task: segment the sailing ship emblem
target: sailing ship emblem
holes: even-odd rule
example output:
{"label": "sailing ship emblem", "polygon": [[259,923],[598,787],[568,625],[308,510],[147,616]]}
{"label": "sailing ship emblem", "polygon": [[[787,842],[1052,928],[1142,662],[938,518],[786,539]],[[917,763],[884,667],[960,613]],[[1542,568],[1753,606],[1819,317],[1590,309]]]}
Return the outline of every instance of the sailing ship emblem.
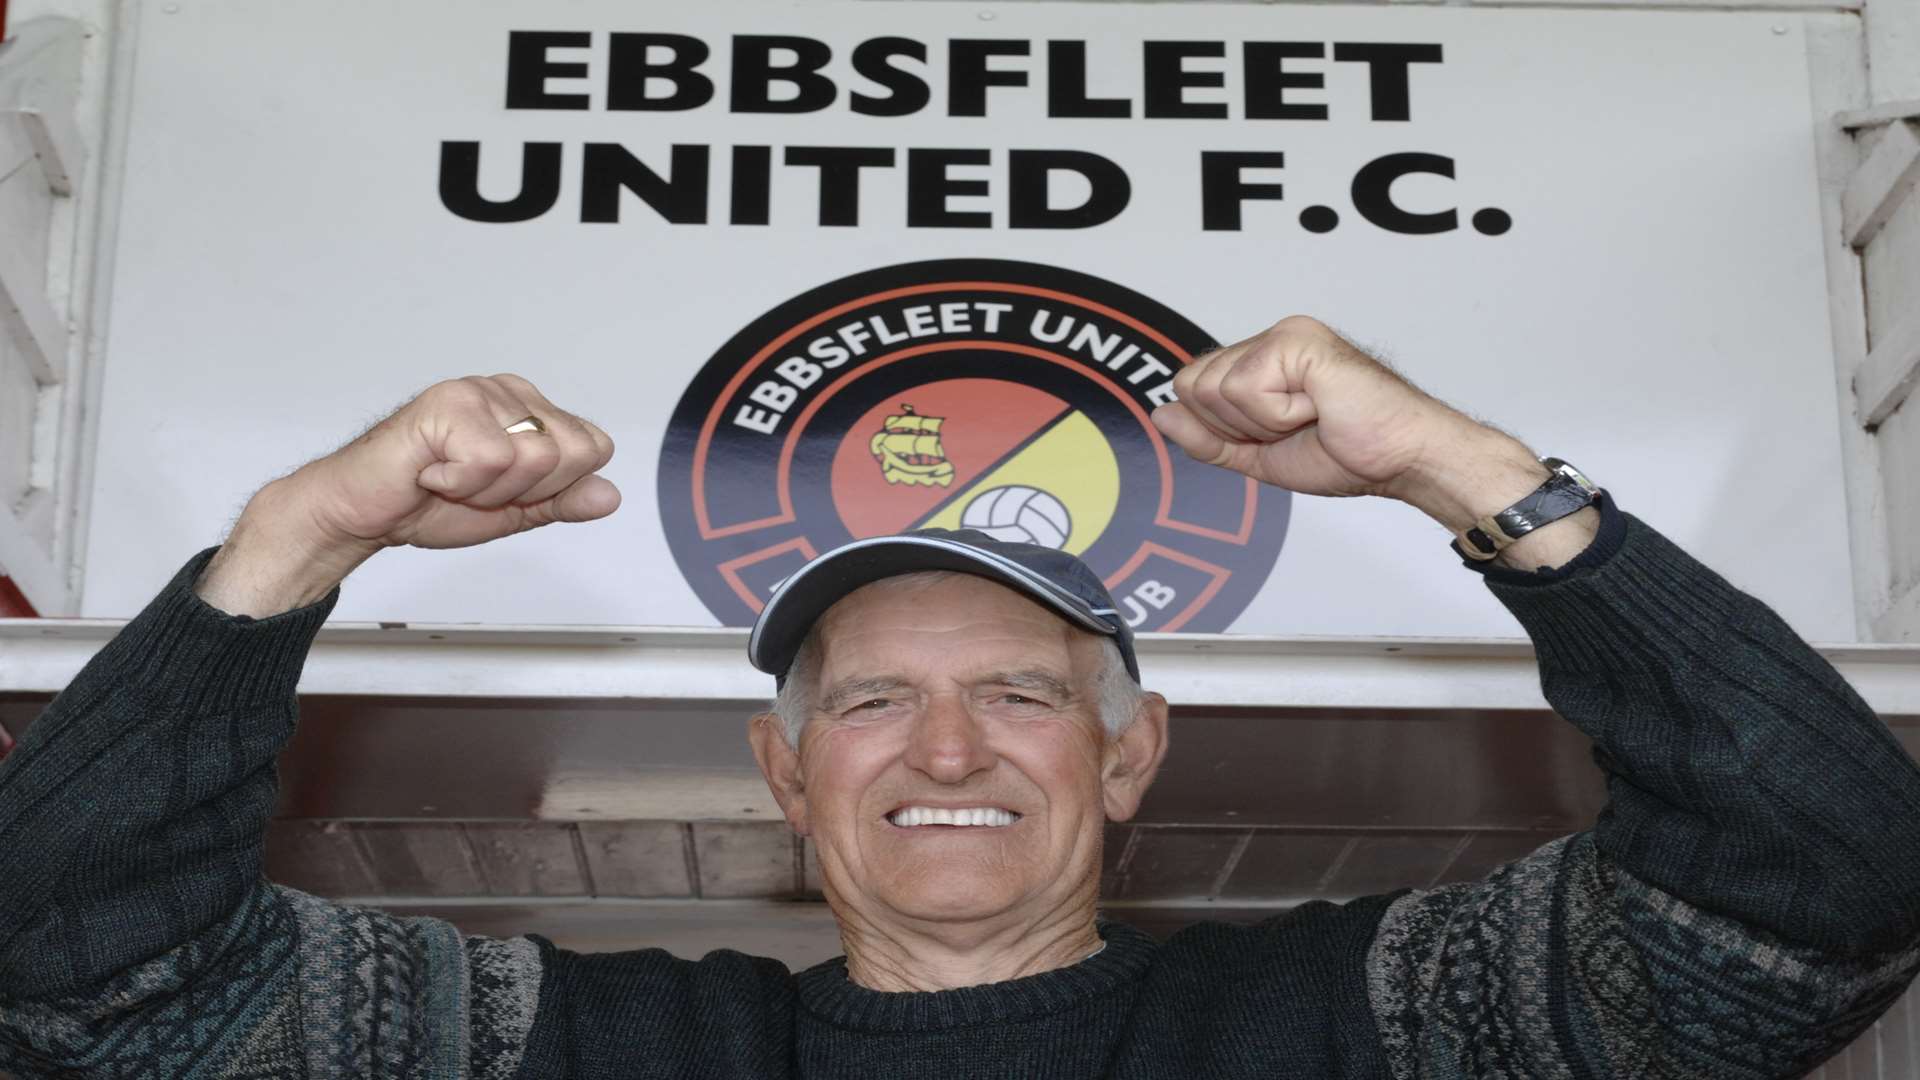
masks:
{"label": "sailing ship emblem", "polygon": [[952,483],[954,471],[940,442],[940,430],[945,418],[917,415],[911,405],[901,404],[900,413],[886,417],[881,431],[872,437],[869,448],[888,483],[946,487]]}

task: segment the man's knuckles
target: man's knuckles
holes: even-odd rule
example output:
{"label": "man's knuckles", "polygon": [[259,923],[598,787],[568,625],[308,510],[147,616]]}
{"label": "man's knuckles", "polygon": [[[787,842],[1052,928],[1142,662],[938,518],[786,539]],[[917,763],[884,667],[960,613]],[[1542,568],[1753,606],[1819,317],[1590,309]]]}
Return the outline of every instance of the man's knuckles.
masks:
{"label": "man's knuckles", "polygon": [[1311,316],[1296,314],[1283,318],[1271,326],[1265,333],[1266,337],[1307,342],[1323,343],[1330,340],[1338,340],[1338,336],[1328,326]]}
{"label": "man's knuckles", "polygon": [[463,376],[434,384],[418,395],[414,404],[422,408],[452,416],[489,412],[495,399],[495,392],[481,376]]}
{"label": "man's knuckles", "polygon": [[1219,408],[1224,401],[1218,380],[1201,378],[1194,381],[1179,398],[1198,410],[1217,417]]}
{"label": "man's knuckles", "polygon": [[565,454],[556,466],[512,499],[514,503],[524,506],[546,500],[574,485],[581,479],[597,470],[597,456],[589,450],[586,454]]}
{"label": "man's knuckles", "polygon": [[1223,404],[1232,406],[1251,423],[1262,429],[1253,434],[1274,436],[1280,433],[1284,426],[1278,422],[1286,413],[1288,399],[1283,378],[1277,378],[1267,363],[1243,362],[1224,373],[1218,384],[1218,394]]}
{"label": "man's knuckles", "polygon": [[523,376],[510,372],[500,372],[488,377],[491,381],[519,391],[530,391],[535,394],[539,393],[532,383]]}
{"label": "man's knuckles", "polygon": [[[560,467],[569,456],[557,439],[530,434],[509,437],[513,458],[510,468],[514,471],[540,477],[544,477]],[[577,452],[572,455],[576,459],[582,455]]]}
{"label": "man's knuckles", "polygon": [[503,435],[500,439],[484,437],[462,447],[453,453],[454,459],[467,466],[472,475],[486,477],[490,482],[513,468],[523,452],[514,446],[510,436]]}
{"label": "man's knuckles", "polygon": [[524,451],[482,491],[468,501],[472,506],[491,507],[527,501],[529,495],[546,482],[560,467],[562,456],[550,448]]}

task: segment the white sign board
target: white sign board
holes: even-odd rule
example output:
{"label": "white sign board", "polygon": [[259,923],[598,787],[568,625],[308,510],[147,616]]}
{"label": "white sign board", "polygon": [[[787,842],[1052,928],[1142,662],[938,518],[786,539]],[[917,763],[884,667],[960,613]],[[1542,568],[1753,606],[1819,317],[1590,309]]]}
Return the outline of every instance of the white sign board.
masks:
{"label": "white sign board", "polygon": [[143,5],[83,613],[131,615],[192,550],[213,542],[259,484],[335,447],[434,380],[513,370],[614,434],[624,506],[613,518],[462,551],[383,553],[348,583],[337,619],[606,624],[739,624],[806,555],[853,536],[930,524],[979,524],[1082,552],[1146,629],[1384,635],[1514,635],[1518,629],[1422,514],[1395,502],[1294,497],[1188,463],[1143,422],[1185,357],[1298,312],[1316,315],[1389,358],[1423,388],[1579,466],[1638,515],[1819,640],[1854,637],[1803,41],[1794,22],[1763,15],[1232,5],[848,3],[688,5],[184,1]]}

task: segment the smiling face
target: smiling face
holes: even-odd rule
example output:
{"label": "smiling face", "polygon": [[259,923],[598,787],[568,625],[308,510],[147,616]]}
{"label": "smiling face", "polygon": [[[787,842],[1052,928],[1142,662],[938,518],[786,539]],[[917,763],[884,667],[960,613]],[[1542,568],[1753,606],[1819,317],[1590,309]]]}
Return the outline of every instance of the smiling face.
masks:
{"label": "smiling face", "polygon": [[879,582],[845,596],[820,619],[813,709],[795,752],[776,731],[779,722],[755,723],[755,750],[794,829],[814,839],[829,900],[838,916],[881,925],[1030,923],[1083,907],[1089,920],[1097,888],[1103,823],[1131,816],[1159,758],[1165,702],[1150,694],[1148,731],[1106,737],[1098,714],[1102,643],[1025,596],[980,577],[955,573],[909,584]]}

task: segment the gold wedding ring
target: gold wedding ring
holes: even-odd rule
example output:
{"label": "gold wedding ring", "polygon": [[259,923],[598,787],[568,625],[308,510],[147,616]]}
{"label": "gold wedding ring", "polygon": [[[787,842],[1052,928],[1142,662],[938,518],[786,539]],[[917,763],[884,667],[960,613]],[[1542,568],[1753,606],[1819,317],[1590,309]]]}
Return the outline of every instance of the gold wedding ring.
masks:
{"label": "gold wedding ring", "polygon": [[537,416],[529,415],[505,427],[505,433],[512,434],[531,432],[545,434],[549,432],[545,424]]}

